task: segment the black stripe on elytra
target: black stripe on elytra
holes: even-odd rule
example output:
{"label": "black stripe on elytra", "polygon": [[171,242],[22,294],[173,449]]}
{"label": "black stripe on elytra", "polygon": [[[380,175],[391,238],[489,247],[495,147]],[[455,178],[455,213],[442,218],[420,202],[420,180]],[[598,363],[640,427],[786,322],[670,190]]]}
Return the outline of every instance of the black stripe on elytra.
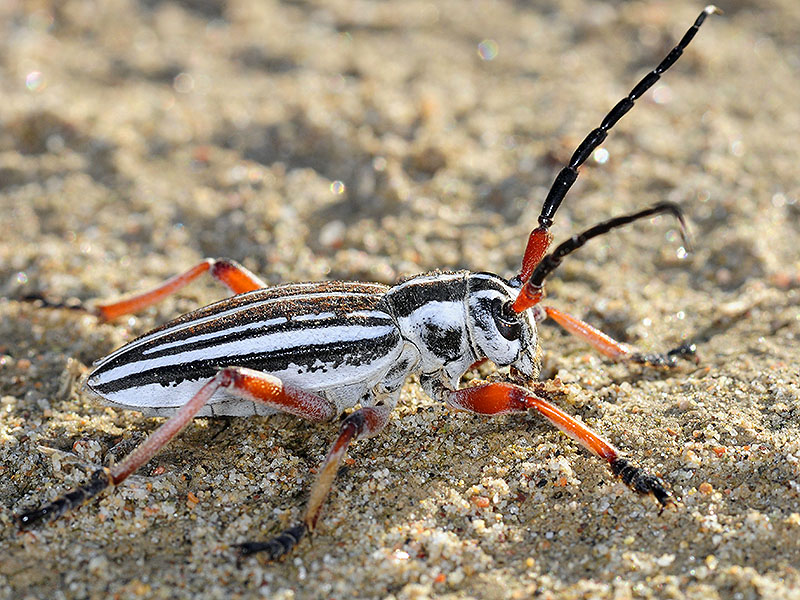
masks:
{"label": "black stripe on elytra", "polygon": [[[395,324],[387,314],[386,317],[333,317],[317,320],[289,320],[285,322],[261,327],[256,326],[251,328],[222,334],[206,339],[192,340],[193,336],[224,331],[224,328],[213,327],[209,330],[194,330],[192,335],[166,335],[152,340],[150,343],[133,346],[129,351],[120,353],[107,363],[99,365],[95,372],[97,374],[122,365],[139,361],[179,355],[187,352],[220,346],[230,343],[274,335],[290,335],[297,331],[319,330],[319,336],[324,337],[324,328],[348,326],[373,327],[386,328]],[[179,341],[182,343],[159,349],[160,345],[169,344]],[[237,326],[245,325],[249,322],[237,322]]]}
{"label": "black stripe on elytra", "polygon": [[[233,328],[245,326],[278,318],[295,319],[309,314],[332,313],[343,320],[346,313],[375,310],[382,296],[348,296],[341,297],[319,296],[282,300],[259,306],[240,305],[236,311],[226,315],[221,314],[232,309],[225,303],[210,305],[218,310],[210,311],[208,307],[181,317],[154,330],[135,340],[111,355],[110,359],[100,365],[102,369],[118,366],[127,362],[133,357],[139,357],[145,351],[166,343],[185,341],[193,347],[204,347],[192,343],[193,337],[221,332]],[[311,328],[312,321],[301,320],[287,329],[307,327]],[[256,332],[271,331],[273,327],[282,327],[284,323],[278,323],[265,329],[255,328],[251,330],[253,336]],[[166,351],[167,355],[183,351],[187,346],[180,345]],[[207,345],[214,345],[221,338],[216,338]],[[160,352],[146,355],[150,357],[159,356]],[[351,317],[355,324],[360,317]],[[248,337],[247,332],[240,332],[243,337]],[[378,322],[381,318],[376,316],[367,318],[374,318]],[[385,324],[390,324],[388,314]],[[322,326],[331,321],[325,319]]]}
{"label": "black stripe on elytra", "polygon": [[397,318],[407,317],[420,307],[430,302],[463,302],[466,294],[466,271],[459,277],[448,277],[442,280],[432,279],[416,281],[412,279],[389,290],[386,295],[386,300],[390,304],[393,315]]}
{"label": "black stripe on elytra", "polygon": [[[204,319],[229,311],[235,311],[232,317],[239,319],[252,313],[258,315],[258,319],[271,317],[263,315],[287,316],[286,311],[291,310],[296,314],[305,314],[301,306],[316,307],[311,312],[368,310],[376,307],[389,287],[383,285],[355,282],[329,281],[310,284],[291,284],[258,290],[230,297],[211,304],[181,316],[150,331],[145,336],[151,335],[177,326]],[[260,303],[284,299],[287,302],[271,302],[262,306],[255,306]],[[343,295],[337,296],[329,296],[334,293]]]}
{"label": "black stripe on elytra", "polygon": [[102,395],[155,383],[168,387],[186,381],[209,379],[215,375],[220,368],[233,366],[244,367],[268,373],[276,373],[286,370],[292,363],[304,371],[324,371],[337,368],[343,365],[367,365],[375,359],[389,354],[402,340],[398,331],[392,331],[386,335],[368,340],[341,341],[322,344],[308,345],[267,352],[259,352],[229,357],[217,357],[176,364],[164,365],[128,375],[108,382],[90,387],[96,392]]}

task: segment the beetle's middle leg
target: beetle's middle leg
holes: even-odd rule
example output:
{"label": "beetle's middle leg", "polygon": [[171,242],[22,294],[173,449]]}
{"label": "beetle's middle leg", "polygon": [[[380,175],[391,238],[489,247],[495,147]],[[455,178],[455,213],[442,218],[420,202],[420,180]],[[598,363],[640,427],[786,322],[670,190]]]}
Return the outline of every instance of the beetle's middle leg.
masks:
{"label": "beetle's middle leg", "polygon": [[119,463],[109,468],[99,469],[93,473],[88,483],[73,490],[44,507],[23,513],[19,518],[20,526],[27,527],[57,518],[65,512],[81,505],[107,488],[118,485],[147,462],[191,421],[220,388],[225,388],[229,394],[263,403],[278,410],[318,422],[330,420],[336,416],[338,410],[325,398],[284,383],[274,375],[239,367],[230,367],[222,369],[196,392],[194,396]]}
{"label": "beetle's middle leg", "polygon": [[614,446],[600,435],[550,403],[523,387],[507,382],[494,382],[457,390],[444,392],[447,404],[456,409],[484,415],[496,415],[525,412],[529,409],[534,409],[564,433],[579,443],[595,455],[607,462],[613,474],[620,477],[624,483],[638,493],[652,494],[662,507],[675,504],[673,497],[659,478],[630,463]]}
{"label": "beetle's middle leg", "polygon": [[386,425],[394,405],[394,397],[371,407],[363,407],[353,412],[342,421],[338,435],[321,466],[316,480],[311,490],[303,522],[288,529],[266,542],[246,542],[236,546],[241,556],[264,552],[269,560],[276,560],[290,551],[307,532],[313,531],[319,517],[323,503],[329,493],[341,461],[344,457],[350,443],[356,440],[371,437],[379,433]]}
{"label": "beetle's middle leg", "polygon": [[541,321],[548,317],[552,319],[568,332],[586,342],[599,352],[615,361],[628,362],[654,367],[672,367],[676,366],[678,359],[696,360],[696,346],[692,343],[685,343],[665,353],[642,353],[634,347],[616,340],[589,324],[575,317],[548,306],[542,306],[537,313],[537,321]]}

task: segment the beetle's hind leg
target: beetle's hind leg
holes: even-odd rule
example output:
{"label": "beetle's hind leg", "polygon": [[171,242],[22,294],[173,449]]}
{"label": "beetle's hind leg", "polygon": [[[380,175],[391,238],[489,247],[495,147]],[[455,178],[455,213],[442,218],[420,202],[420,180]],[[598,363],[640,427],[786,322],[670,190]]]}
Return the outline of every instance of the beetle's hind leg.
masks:
{"label": "beetle's hind leg", "polygon": [[123,315],[137,312],[160,301],[184,287],[207,272],[215,279],[223,283],[234,295],[267,287],[266,283],[243,266],[233,260],[224,258],[213,259],[208,258],[182,274],[176,275],[152,290],[116,302],[96,305],[92,311],[105,320],[111,320]]}
{"label": "beetle's hind leg", "polygon": [[181,289],[207,272],[215,279],[222,282],[234,295],[267,287],[266,283],[239,263],[228,258],[207,258],[190,269],[169,279],[152,290],[114,302],[97,304],[93,306],[86,306],[81,303],[68,303],[51,300],[41,293],[29,294],[21,300],[40,303],[44,308],[78,310],[90,313],[104,320],[109,321],[124,315],[134,313],[153,305]]}
{"label": "beetle's hind leg", "polygon": [[541,320],[547,317],[551,318],[569,333],[585,341],[600,353],[616,361],[634,363],[657,368],[668,368],[675,367],[680,359],[697,361],[696,352],[696,345],[692,343],[685,343],[665,353],[642,353],[634,347],[616,340],[591,325],[572,316],[551,307],[542,307],[542,311],[537,314],[537,320]]}
{"label": "beetle's hind leg", "polygon": [[118,464],[95,471],[87,483],[71,491],[42,508],[24,512],[17,518],[20,526],[26,528],[58,518],[67,511],[79,506],[109,487],[118,485],[147,462],[191,421],[221,387],[231,395],[263,403],[277,410],[319,422],[333,419],[338,411],[328,400],[320,396],[283,383],[280,379],[269,374],[239,367],[229,367],[222,369],[196,392],[194,396]]}

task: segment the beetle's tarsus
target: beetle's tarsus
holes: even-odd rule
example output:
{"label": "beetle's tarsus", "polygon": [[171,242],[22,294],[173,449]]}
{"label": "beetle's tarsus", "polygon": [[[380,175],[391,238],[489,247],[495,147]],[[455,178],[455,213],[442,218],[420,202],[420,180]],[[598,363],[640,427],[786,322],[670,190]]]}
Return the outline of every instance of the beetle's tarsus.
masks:
{"label": "beetle's tarsus", "polygon": [[79,300],[74,299],[63,301],[52,300],[43,293],[37,292],[20,297],[18,301],[36,303],[39,308],[80,311],[94,315],[98,315],[96,311],[83,305]]}
{"label": "beetle's tarsus", "polygon": [[300,541],[305,535],[307,531],[307,527],[303,522],[284,531],[277,536],[265,542],[247,542],[234,545],[240,558],[246,557],[258,553],[266,553],[267,559],[272,561],[280,558],[290,552]]}
{"label": "beetle's tarsus", "polygon": [[21,528],[26,529],[33,527],[41,523],[45,523],[56,519],[68,511],[78,507],[107,488],[112,482],[111,476],[108,469],[103,468],[95,471],[91,476],[88,482],[74,489],[41,508],[25,512],[18,516],[18,523]]}
{"label": "beetle's tarsus", "polygon": [[663,481],[659,478],[650,474],[641,468],[630,463],[627,459],[622,458],[618,458],[610,462],[610,467],[615,476],[617,476],[630,488],[640,494],[652,494],[663,509],[669,506],[674,506],[676,502],[671,493],[667,490]]}
{"label": "beetle's tarsus", "polygon": [[679,359],[688,360],[692,361],[696,363],[698,360],[696,353],[697,348],[695,343],[685,343],[665,353],[650,353],[646,354],[640,353],[634,353],[628,357],[628,361],[650,367],[663,368],[671,368],[677,366]]}
{"label": "beetle's tarsus", "polygon": [[698,362],[697,351],[697,347],[695,343],[687,342],[671,350],[667,354],[668,357],[681,358],[686,360],[690,360],[696,363]]}

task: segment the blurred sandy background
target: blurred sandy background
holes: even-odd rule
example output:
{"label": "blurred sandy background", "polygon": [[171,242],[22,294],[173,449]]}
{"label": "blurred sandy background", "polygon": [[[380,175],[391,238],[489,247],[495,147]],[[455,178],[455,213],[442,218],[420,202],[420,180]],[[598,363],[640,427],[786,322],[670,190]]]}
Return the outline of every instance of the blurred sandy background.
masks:
{"label": "blurred sandy background", "polygon": [[0,598],[264,597],[279,598],[574,598],[800,598],[799,283],[800,4],[795,0],[720,2],[726,15],[709,19],[682,59],[616,128],[599,155],[589,161],[555,221],[557,240],[610,216],[671,198],[685,206],[695,238],[695,251],[683,260],[674,223],[658,218],[593,242],[563,267],[549,285],[550,302],[646,350],[663,350],[698,335],[701,363],[665,373],[610,364],[553,326],[542,327],[547,376],[559,377],[565,395],[558,402],[668,481],[684,506],[659,516],[656,506],[612,480],[605,466],[536,417],[487,419],[451,413],[408,384],[394,421],[380,437],[354,445],[315,537],[282,562],[236,561],[228,544],[268,537],[299,516],[316,467],[334,435],[335,426],[312,426],[291,418],[200,420],[119,489],[47,527],[20,535],[12,517],[82,481],[91,466],[122,456],[159,421],[97,405],[80,390],[91,362],[159,323],[224,295],[220,286],[204,281],[141,315],[106,325],[77,312],[42,309],[16,300],[35,291],[89,302],[147,288],[209,256],[234,257],[272,283],[337,278],[381,281],[434,268],[469,268],[513,276],[547,188],[575,145],[679,38],[703,7],[691,2],[417,2],[112,1],[12,2],[0,7],[0,540]]}

